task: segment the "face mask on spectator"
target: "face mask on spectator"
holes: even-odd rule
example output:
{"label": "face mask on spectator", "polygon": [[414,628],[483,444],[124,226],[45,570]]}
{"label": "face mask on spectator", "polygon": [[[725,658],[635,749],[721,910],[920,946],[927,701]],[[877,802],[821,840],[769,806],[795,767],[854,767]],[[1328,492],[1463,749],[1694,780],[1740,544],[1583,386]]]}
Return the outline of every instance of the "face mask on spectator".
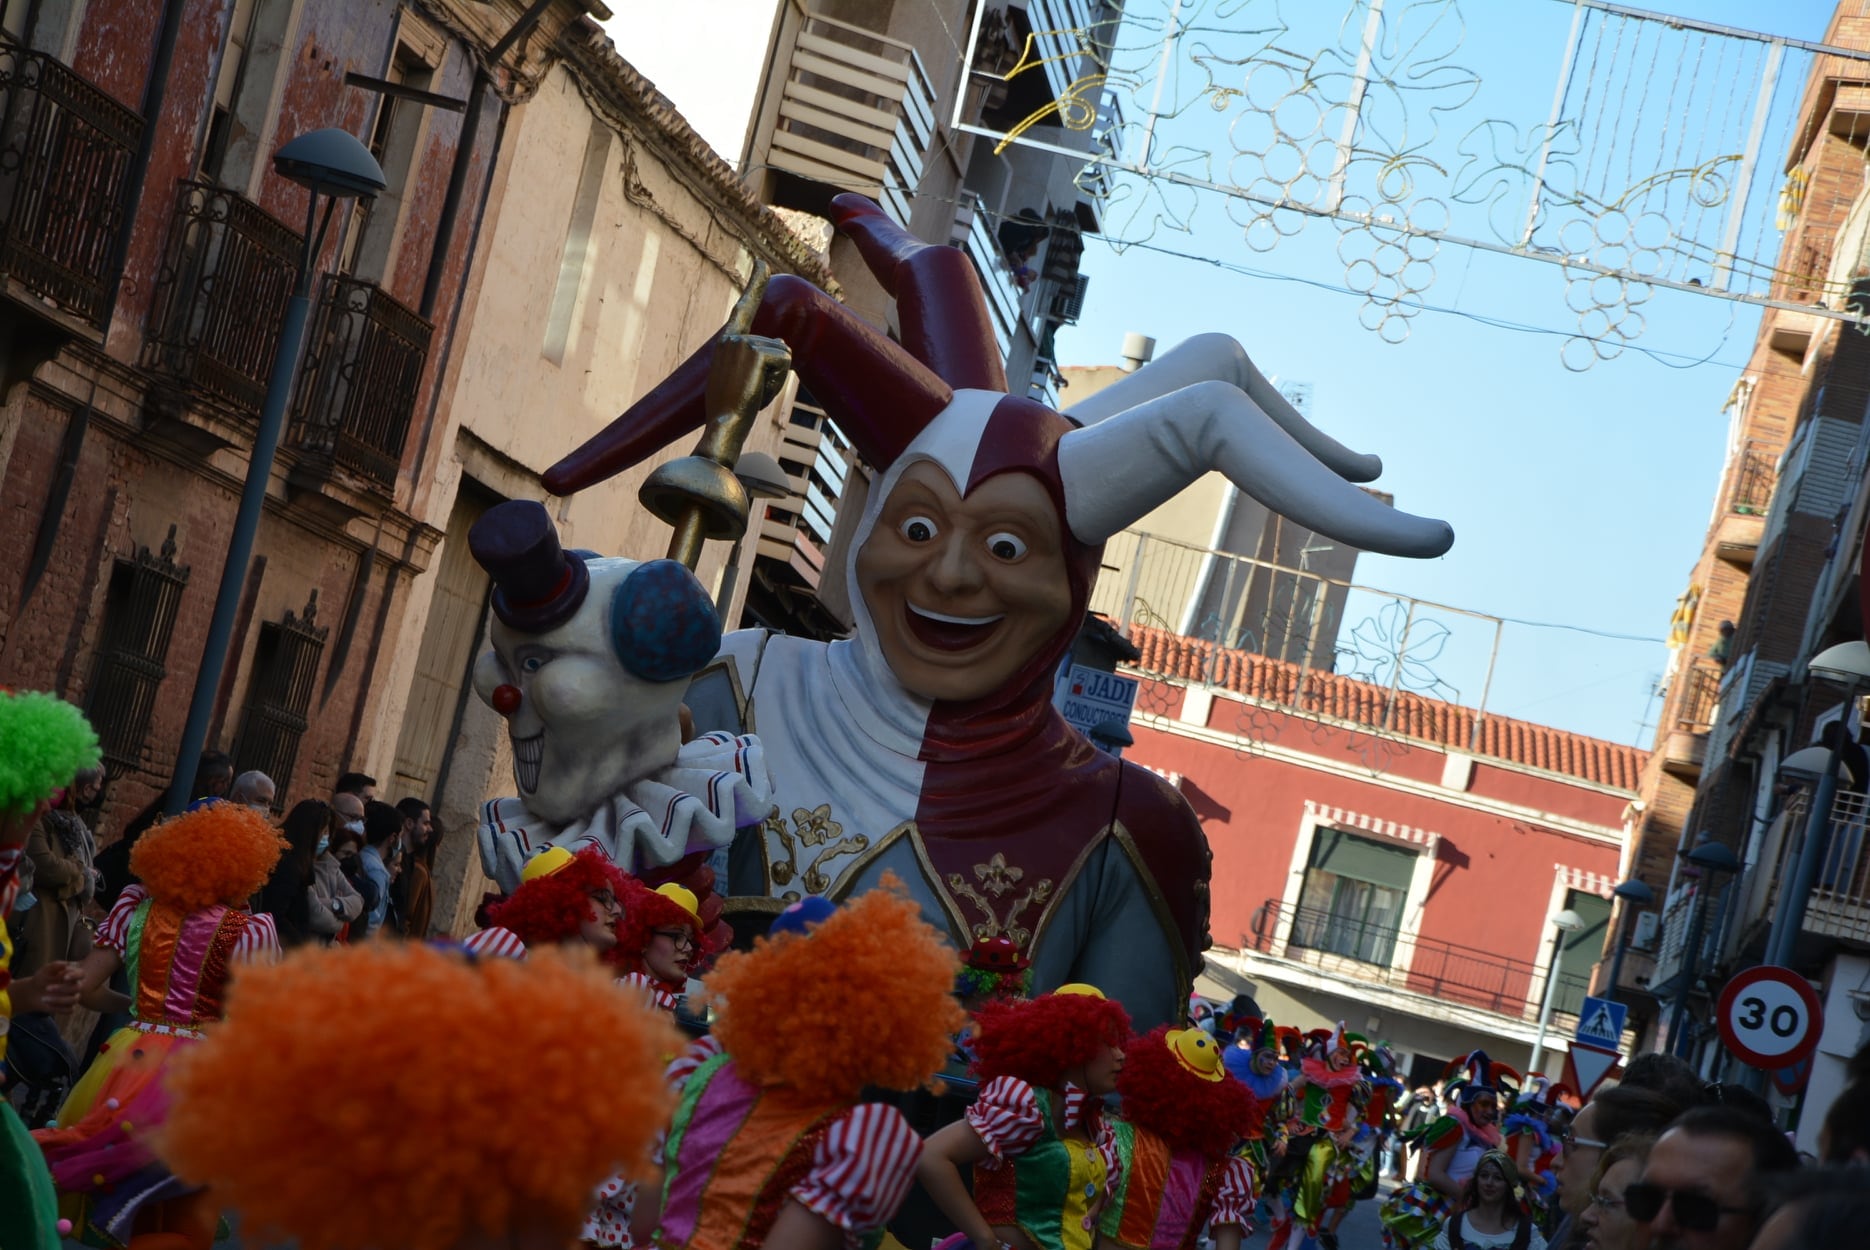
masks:
{"label": "face mask on spectator", "polygon": [[330,844],[330,839],[329,835],[321,835],[317,841],[315,854],[322,855],[326,853]]}

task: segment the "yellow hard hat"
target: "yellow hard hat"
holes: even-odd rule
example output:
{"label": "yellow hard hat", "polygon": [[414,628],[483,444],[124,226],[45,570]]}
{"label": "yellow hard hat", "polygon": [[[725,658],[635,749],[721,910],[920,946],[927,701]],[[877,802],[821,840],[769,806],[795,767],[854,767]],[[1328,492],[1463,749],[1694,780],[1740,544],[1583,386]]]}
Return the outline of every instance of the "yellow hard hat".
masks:
{"label": "yellow hard hat", "polygon": [[1221,1082],[1225,1077],[1220,1048],[1213,1038],[1196,1027],[1168,1031],[1164,1039],[1180,1066],[1206,1082]]}
{"label": "yellow hard hat", "polygon": [[556,873],[570,864],[574,858],[573,852],[563,847],[554,845],[548,847],[527,861],[522,869],[520,878],[522,885]]}

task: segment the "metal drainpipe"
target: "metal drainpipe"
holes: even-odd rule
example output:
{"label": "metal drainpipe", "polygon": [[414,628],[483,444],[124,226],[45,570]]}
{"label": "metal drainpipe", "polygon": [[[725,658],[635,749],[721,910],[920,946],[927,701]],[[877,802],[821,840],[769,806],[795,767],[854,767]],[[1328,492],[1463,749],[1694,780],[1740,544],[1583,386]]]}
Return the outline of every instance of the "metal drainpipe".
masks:
{"label": "metal drainpipe", "polygon": [[153,58],[145,85],[142,102],[143,131],[127,175],[124,192],[125,217],[109,256],[110,292],[102,321],[106,334],[114,317],[132,239],[140,218],[139,210],[152,158],[156,134],[185,11],[187,0],[165,0]]}

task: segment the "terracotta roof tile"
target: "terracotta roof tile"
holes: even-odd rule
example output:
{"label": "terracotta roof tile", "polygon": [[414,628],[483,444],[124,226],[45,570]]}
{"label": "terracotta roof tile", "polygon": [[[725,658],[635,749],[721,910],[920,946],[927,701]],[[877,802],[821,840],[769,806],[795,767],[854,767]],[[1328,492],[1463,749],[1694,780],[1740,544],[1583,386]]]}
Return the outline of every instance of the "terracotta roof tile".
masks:
{"label": "terracotta roof tile", "polygon": [[1383,727],[1388,709],[1388,732],[1432,744],[1570,776],[1596,784],[1634,791],[1646,754],[1639,749],[1522,720],[1495,715],[1406,691],[1392,692],[1386,687],[1328,672],[1302,670],[1299,665],[1146,626],[1131,625],[1128,637],[1142,654],[1132,667],[1145,674],[1198,681],[1212,669],[1212,685],[1306,713],[1372,727]]}

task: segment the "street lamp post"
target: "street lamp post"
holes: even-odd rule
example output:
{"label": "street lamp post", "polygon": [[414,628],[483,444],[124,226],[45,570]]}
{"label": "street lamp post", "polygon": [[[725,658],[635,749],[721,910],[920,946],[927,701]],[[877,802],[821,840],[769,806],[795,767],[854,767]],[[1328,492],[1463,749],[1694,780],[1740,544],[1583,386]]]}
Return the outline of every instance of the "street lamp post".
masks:
{"label": "street lamp post", "polygon": [[1541,1005],[1528,1073],[1539,1072],[1544,1058],[1546,1036],[1553,1004],[1553,991],[1560,959],[1562,942],[1565,934],[1583,928],[1584,921],[1575,910],[1567,908],[1556,913],[1550,921],[1553,931],[1551,952],[1541,998]]}
{"label": "street lamp post", "polygon": [[1621,972],[1628,945],[1628,934],[1631,918],[1640,910],[1654,903],[1654,890],[1640,879],[1633,878],[1618,884],[1612,894],[1623,902],[1623,914],[1620,918],[1616,944],[1613,951],[1608,990],[1608,995],[1620,1002],[1624,1002],[1620,990]]}
{"label": "street lamp post", "polygon": [[1669,1053],[1685,1058],[1685,1028],[1689,995],[1697,976],[1701,942],[1704,928],[1707,897],[1716,873],[1732,874],[1740,870],[1740,862],[1731,849],[1704,834],[1690,851],[1683,853],[1684,860],[1699,870],[1695,899],[1691,907],[1689,931],[1677,976],[1677,987],[1671,1011],[1668,1038]]}
{"label": "street lamp post", "polygon": [[[287,306],[255,434],[243,490],[212,613],[174,771],[164,805],[166,816],[180,812],[188,803],[227,658],[237,608],[263,510],[271,472],[309,327],[315,262],[338,199],[375,197],[387,184],[380,166],[365,146],[345,130],[332,128],[308,132],[286,143],[273,156],[276,173],[308,189],[307,221],[294,289]],[[325,212],[318,216],[322,196]]]}
{"label": "street lamp post", "polygon": [[1832,813],[1848,731],[1851,707],[1861,687],[1870,682],[1870,643],[1855,641],[1832,646],[1811,659],[1806,668],[1810,675],[1844,685],[1848,690],[1839,731],[1811,802],[1804,837],[1791,879],[1782,884],[1765,954],[1766,965],[1788,966],[1793,956],[1794,947],[1802,926],[1810,895],[1827,848]]}

